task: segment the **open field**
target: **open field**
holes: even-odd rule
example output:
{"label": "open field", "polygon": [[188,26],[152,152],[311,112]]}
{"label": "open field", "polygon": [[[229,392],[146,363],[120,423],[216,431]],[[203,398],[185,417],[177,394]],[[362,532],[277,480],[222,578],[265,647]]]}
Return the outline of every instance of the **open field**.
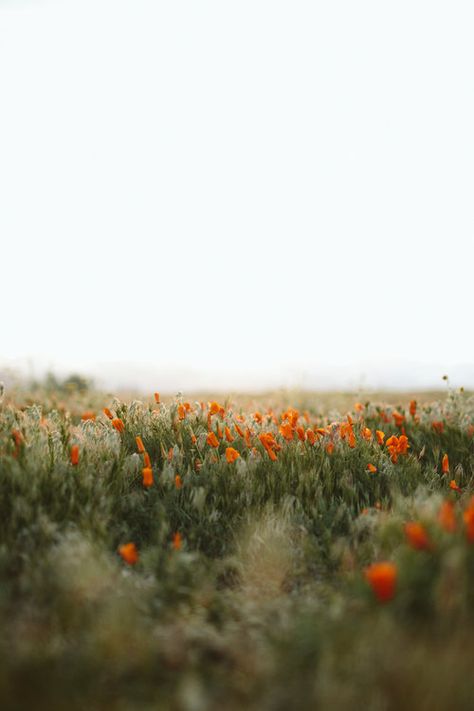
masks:
{"label": "open field", "polygon": [[0,405],[0,708],[48,711],[91,709],[196,711],[245,708],[255,710],[312,709],[390,711],[395,708],[434,711],[472,708],[474,647],[474,397],[462,392],[419,394],[346,394],[274,393],[214,400],[208,396],[119,400],[94,391],[70,388],[6,392]]}

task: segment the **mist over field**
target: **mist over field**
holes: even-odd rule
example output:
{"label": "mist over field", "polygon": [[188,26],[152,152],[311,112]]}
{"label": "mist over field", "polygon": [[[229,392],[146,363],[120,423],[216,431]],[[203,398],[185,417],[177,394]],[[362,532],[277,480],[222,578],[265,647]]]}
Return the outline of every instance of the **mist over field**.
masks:
{"label": "mist over field", "polygon": [[261,371],[218,368],[207,370],[159,365],[116,362],[66,368],[54,366],[54,361],[43,365],[32,362],[11,361],[0,365],[0,379],[10,384],[18,380],[25,382],[44,379],[49,372],[63,378],[73,373],[81,375],[92,381],[100,389],[110,391],[128,391],[148,394],[159,388],[160,392],[171,394],[178,392],[260,392],[285,388],[312,391],[401,391],[432,391],[441,389],[443,375],[448,375],[451,386],[474,389],[474,366],[466,364],[443,368],[442,364],[398,363],[371,363],[328,366],[270,368]]}
{"label": "mist over field", "polygon": [[0,368],[0,378],[8,382],[18,378],[24,381],[44,378],[49,371],[64,378],[75,372],[93,381],[96,386],[104,390],[149,393],[159,387],[160,392],[171,394],[178,392],[259,392],[284,388],[313,391],[368,391],[372,390],[429,391],[440,389],[443,375],[447,375],[452,386],[474,389],[474,365],[457,365],[445,370],[441,364],[399,363],[371,363],[313,367],[283,367],[277,370],[247,371],[222,367],[209,371],[184,367],[163,366],[148,364],[139,365],[123,362],[98,364],[89,367],[69,368],[49,366],[38,367],[31,362],[23,364],[16,362]]}

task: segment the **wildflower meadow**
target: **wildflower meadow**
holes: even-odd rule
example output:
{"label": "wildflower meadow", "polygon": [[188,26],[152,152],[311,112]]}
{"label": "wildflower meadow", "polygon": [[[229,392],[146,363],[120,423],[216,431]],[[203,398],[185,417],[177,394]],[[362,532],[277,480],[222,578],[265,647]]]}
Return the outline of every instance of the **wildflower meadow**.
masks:
{"label": "wildflower meadow", "polygon": [[397,395],[364,398],[291,394],[229,398],[162,398],[158,392],[145,399],[117,398],[89,389],[24,391],[3,392],[0,407],[0,708],[45,711],[98,709],[194,711],[315,709],[389,711],[396,708],[429,711],[473,708],[474,620],[474,397],[452,388],[431,399]]}

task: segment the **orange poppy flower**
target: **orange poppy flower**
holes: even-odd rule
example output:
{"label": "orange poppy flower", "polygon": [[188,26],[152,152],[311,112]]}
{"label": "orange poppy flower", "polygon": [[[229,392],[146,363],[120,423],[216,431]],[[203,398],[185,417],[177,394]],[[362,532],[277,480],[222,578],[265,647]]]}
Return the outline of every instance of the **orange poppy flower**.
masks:
{"label": "orange poppy flower", "polygon": [[126,544],[119,546],[118,551],[123,560],[129,565],[133,565],[136,564],[139,558],[139,555],[135,544],[130,542]]}
{"label": "orange poppy flower", "polygon": [[394,412],[393,410],[392,416],[397,427],[402,427],[403,424],[405,419],[404,415],[399,412],[395,410]]}
{"label": "orange poppy flower", "polygon": [[141,436],[136,436],[136,438],[135,438],[138,451],[138,452],[143,454],[145,451],[145,449]]}
{"label": "orange poppy flower", "polygon": [[365,427],[364,427],[361,432],[362,437],[367,441],[370,441],[372,437],[372,432],[369,428]]}
{"label": "orange poppy flower", "polygon": [[314,445],[316,441],[317,437],[315,433],[311,428],[307,428],[306,433],[306,438],[312,446],[313,445]]}
{"label": "orange poppy flower", "polygon": [[282,436],[288,441],[289,441],[293,440],[294,436],[294,434],[292,426],[289,422],[285,422],[279,426],[279,431]]}
{"label": "orange poppy flower", "polygon": [[218,438],[221,439],[223,438],[223,435],[220,427],[218,423],[217,425],[216,432]]}
{"label": "orange poppy flower", "polygon": [[352,423],[348,422],[344,422],[340,424],[340,426],[339,431],[341,439],[346,439],[346,438],[352,431]]}
{"label": "orange poppy flower", "polygon": [[77,444],[73,444],[70,450],[70,461],[73,466],[74,466],[78,465],[79,461],[79,447]]}
{"label": "orange poppy flower", "polygon": [[240,456],[239,452],[235,449],[231,447],[227,447],[225,453],[226,459],[228,463],[232,463],[236,461]]}
{"label": "orange poppy flower", "polygon": [[348,443],[350,448],[355,448],[356,446],[356,440],[355,435],[353,430],[351,428],[351,430],[349,433]]}
{"label": "orange poppy flower", "polygon": [[365,576],[375,596],[380,603],[385,603],[391,600],[395,596],[397,577],[397,568],[395,564],[391,562],[379,562],[368,566],[365,570]]}
{"label": "orange poppy flower", "polygon": [[174,550],[180,550],[182,546],[182,537],[180,533],[176,532],[173,537],[172,546]]}
{"label": "orange poppy flower", "polygon": [[412,548],[419,550],[429,550],[432,546],[432,545],[425,528],[420,522],[407,522],[404,527],[405,534],[408,542]]}
{"label": "orange poppy flower", "polygon": [[92,411],[85,411],[81,416],[81,420],[84,421],[90,420],[94,421],[96,418],[96,416],[94,412]]}
{"label": "orange poppy flower", "polygon": [[449,485],[451,489],[458,492],[459,493],[461,493],[462,490],[461,489],[457,484],[455,480],[451,480]]}
{"label": "orange poppy flower", "polygon": [[326,447],[326,450],[327,454],[332,455],[334,451],[334,444],[333,442],[329,442]]}
{"label": "orange poppy flower", "polygon": [[142,470],[142,474],[143,480],[142,482],[144,487],[147,488],[151,487],[153,484],[154,479],[153,478],[153,472],[151,468],[149,467],[144,467]]}
{"label": "orange poppy flower", "polygon": [[194,446],[197,442],[197,438],[195,434],[193,433],[191,433],[191,441]]}
{"label": "orange poppy flower", "polygon": [[330,434],[329,430],[326,428],[317,428],[316,431],[316,433],[320,435],[325,436]]}
{"label": "orange poppy flower", "polygon": [[179,474],[176,474],[175,479],[175,486],[177,490],[181,489],[183,485],[182,480]]}
{"label": "orange poppy flower", "polygon": [[106,407],[103,410],[103,412],[106,416],[108,419],[113,420],[114,418],[112,413],[110,409]]}
{"label": "orange poppy flower", "polygon": [[465,531],[468,542],[474,543],[474,496],[470,501],[467,508],[463,513],[463,518],[465,526]]}
{"label": "orange poppy flower", "polygon": [[364,407],[362,403],[358,402],[356,402],[354,406],[354,410],[357,412],[362,412],[364,409]]}
{"label": "orange poppy flower", "polygon": [[455,531],[457,526],[456,524],[455,509],[453,502],[449,500],[445,500],[442,504],[439,511],[438,516],[438,521],[442,528],[447,532],[451,533]]}
{"label": "orange poppy flower", "polygon": [[262,433],[258,436],[261,443],[264,447],[269,457],[272,461],[276,461],[277,458],[276,451],[280,450],[281,448],[275,440],[273,433],[270,432],[266,433]]}
{"label": "orange poppy flower", "polygon": [[186,409],[183,404],[179,404],[177,409],[178,413],[178,417],[180,421],[184,420],[186,416]]}
{"label": "orange poppy flower", "polygon": [[379,445],[383,445],[385,437],[385,433],[383,431],[377,430],[376,431],[376,438]]}
{"label": "orange poppy flower", "polygon": [[287,421],[293,429],[295,428],[299,417],[299,411],[292,408],[288,408],[283,414],[282,412],[281,418],[282,422]]}
{"label": "orange poppy flower", "polygon": [[263,420],[262,414],[258,411],[253,414],[253,419],[259,424],[261,424]]}
{"label": "orange poppy flower", "polygon": [[209,446],[216,448],[219,446],[219,441],[213,431],[210,431],[207,436],[206,441]]}
{"label": "orange poppy flower", "polygon": [[408,437],[404,434],[402,434],[398,439],[398,452],[401,454],[407,454],[409,446]]}
{"label": "orange poppy flower", "polygon": [[121,434],[123,434],[125,427],[123,421],[119,418],[115,418],[111,420],[113,427]]}
{"label": "orange poppy flower", "polygon": [[367,470],[371,473],[375,473],[378,471],[376,466],[371,463],[370,462],[367,466]]}
{"label": "orange poppy flower", "polygon": [[415,417],[417,408],[417,401],[415,400],[411,400],[409,406],[409,411],[411,416],[414,417]]}
{"label": "orange poppy flower", "polygon": [[442,421],[433,421],[432,423],[432,427],[438,434],[442,434],[444,430],[444,422]]}
{"label": "orange poppy flower", "polygon": [[209,413],[212,415],[218,414],[223,408],[215,401],[208,404],[209,408]]}
{"label": "orange poppy flower", "polygon": [[298,426],[295,431],[296,431],[297,434],[300,441],[305,441],[306,437],[306,434],[304,429],[302,426]]}
{"label": "orange poppy flower", "polygon": [[170,462],[173,460],[174,452],[173,447],[170,447],[168,451],[168,455],[167,456],[168,462]]}
{"label": "orange poppy flower", "polygon": [[224,427],[226,441],[230,443],[234,441],[234,438],[229,427],[227,426]]}
{"label": "orange poppy flower", "polygon": [[155,402],[156,404],[160,404],[160,396],[159,392],[155,392],[154,395]]}
{"label": "orange poppy flower", "polygon": [[143,454],[144,460],[144,464],[146,468],[151,468],[151,462],[149,454],[145,451]]}
{"label": "orange poppy flower", "polygon": [[408,438],[404,435],[400,435],[400,438],[393,435],[386,441],[386,445],[390,453],[392,462],[395,463],[398,461],[398,455],[401,454],[406,455],[409,447]]}
{"label": "orange poppy flower", "polygon": [[450,470],[448,454],[444,454],[443,458],[442,459],[442,473],[444,474],[448,474]]}

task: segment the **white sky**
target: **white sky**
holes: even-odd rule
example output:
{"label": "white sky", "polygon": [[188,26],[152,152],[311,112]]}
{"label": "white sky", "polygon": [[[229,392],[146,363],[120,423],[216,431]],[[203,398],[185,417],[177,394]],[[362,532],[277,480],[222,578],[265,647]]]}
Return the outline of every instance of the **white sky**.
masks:
{"label": "white sky", "polygon": [[223,385],[277,384],[290,374],[305,374],[306,381],[334,366],[342,376],[370,378],[370,368],[410,368],[413,362],[437,372],[474,364],[472,273],[474,257],[474,4],[469,1],[291,0],[60,0],[0,0],[0,302],[3,306],[0,330],[0,365],[41,364],[104,374],[110,364],[145,372],[187,372],[186,386],[200,385],[199,372]]}

